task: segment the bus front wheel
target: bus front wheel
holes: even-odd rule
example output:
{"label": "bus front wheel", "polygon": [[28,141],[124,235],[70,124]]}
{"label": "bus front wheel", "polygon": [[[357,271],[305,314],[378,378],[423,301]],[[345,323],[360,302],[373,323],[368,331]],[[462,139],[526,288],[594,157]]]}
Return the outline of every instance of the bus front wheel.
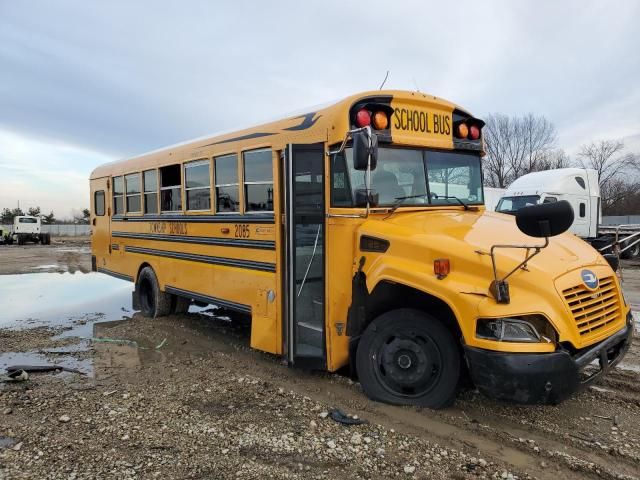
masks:
{"label": "bus front wheel", "polygon": [[139,275],[136,288],[138,296],[141,313],[146,317],[151,318],[155,318],[168,315],[170,313],[172,305],[172,299],[170,294],[161,291],[157,277],[154,271],[151,267],[144,267]]}
{"label": "bus front wheel", "polygon": [[400,405],[416,405],[436,409],[447,407],[452,404],[455,399],[461,371],[460,349],[452,333],[439,321],[431,315],[415,309],[397,309],[385,313],[376,318],[366,329],[359,343],[356,355],[356,364],[359,380],[366,395],[373,400]]}

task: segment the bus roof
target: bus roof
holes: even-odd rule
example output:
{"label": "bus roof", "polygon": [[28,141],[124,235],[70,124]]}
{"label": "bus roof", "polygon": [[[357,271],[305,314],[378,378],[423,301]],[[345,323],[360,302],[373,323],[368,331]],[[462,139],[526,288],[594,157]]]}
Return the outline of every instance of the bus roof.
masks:
{"label": "bus roof", "polygon": [[96,168],[90,175],[91,179],[122,174],[181,162],[190,157],[194,159],[235,152],[239,149],[239,145],[257,147],[269,145],[280,146],[285,133],[287,141],[307,143],[320,141],[318,137],[331,141],[338,141],[342,139],[333,138],[336,134],[342,137],[348,127],[348,113],[353,104],[369,97],[390,97],[394,99],[404,99],[415,102],[419,101],[428,104],[436,104],[442,108],[464,110],[451,102],[425,93],[399,90],[377,90],[358,93],[337,101],[314,107],[307,108],[278,120],[254,126],[246,129],[221,132],[165,147],[133,157],[107,163]]}

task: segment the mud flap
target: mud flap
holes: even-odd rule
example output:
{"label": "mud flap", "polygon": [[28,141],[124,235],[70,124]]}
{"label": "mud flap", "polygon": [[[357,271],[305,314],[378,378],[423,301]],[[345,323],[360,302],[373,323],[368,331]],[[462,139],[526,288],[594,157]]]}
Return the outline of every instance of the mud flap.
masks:
{"label": "mud flap", "polygon": [[358,270],[352,280],[352,302],[348,309],[347,318],[346,335],[352,337],[358,337],[362,332],[366,326],[367,314],[367,301],[369,294],[366,284],[366,276],[362,270],[365,262],[365,257],[361,257]]}
{"label": "mud flap", "polygon": [[361,257],[358,270],[352,280],[352,302],[348,310],[347,317],[346,334],[350,337],[349,342],[349,369],[350,377],[355,380],[357,379],[357,373],[355,360],[360,337],[366,326],[367,316],[367,302],[369,294],[366,284],[366,276],[362,270],[365,262],[365,257]]}
{"label": "mud flap", "polygon": [[141,310],[140,305],[140,301],[138,289],[137,285],[136,285],[133,292],[132,293],[132,309],[137,311]]}

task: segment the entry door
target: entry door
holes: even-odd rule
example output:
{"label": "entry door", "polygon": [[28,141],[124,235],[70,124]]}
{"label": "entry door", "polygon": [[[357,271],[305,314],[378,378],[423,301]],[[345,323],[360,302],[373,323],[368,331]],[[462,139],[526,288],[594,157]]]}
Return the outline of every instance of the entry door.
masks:
{"label": "entry door", "polygon": [[110,253],[110,218],[112,206],[111,203],[111,192],[109,188],[110,180],[106,177],[97,179],[91,181],[91,240],[93,253],[96,257],[98,267],[104,266],[104,262]]}
{"label": "entry door", "polygon": [[325,293],[324,282],[325,262],[324,258],[325,234],[324,189],[324,144],[312,144],[310,145],[288,145],[284,160],[286,211],[286,263],[285,282],[287,289],[286,316],[286,330],[285,335],[289,362],[297,367],[313,369],[323,369],[326,365],[325,342]]}

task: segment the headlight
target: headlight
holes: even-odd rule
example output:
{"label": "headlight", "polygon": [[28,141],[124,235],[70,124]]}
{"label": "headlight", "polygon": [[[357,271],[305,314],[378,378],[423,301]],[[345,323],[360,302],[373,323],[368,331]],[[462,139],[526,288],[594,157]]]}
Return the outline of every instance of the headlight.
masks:
{"label": "headlight", "polygon": [[476,327],[476,337],[489,340],[509,342],[548,343],[556,342],[557,334],[546,318],[540,315],[529,315],[527,316],[512,318],[481,318],[477,320]]}

